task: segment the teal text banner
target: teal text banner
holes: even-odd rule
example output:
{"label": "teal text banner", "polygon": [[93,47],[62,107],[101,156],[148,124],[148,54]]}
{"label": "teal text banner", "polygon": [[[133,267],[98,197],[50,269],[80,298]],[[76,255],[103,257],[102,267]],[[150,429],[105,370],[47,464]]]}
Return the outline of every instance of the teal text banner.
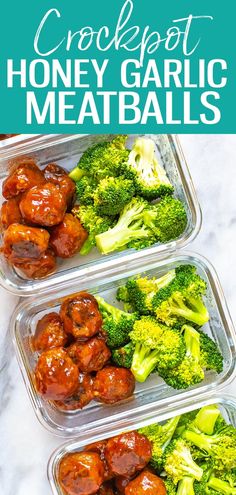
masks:
{"label": "teal text banner", "polygon": [[236,8],[235,2],[224,3],[213,0],[171,0],[163,2],[156,0],[121,0],[111,1],[41,0],[18,2],[14,1],[1,4],[0,49],[0,133],[148,133],[236,133],[236,73],[235,52]]}

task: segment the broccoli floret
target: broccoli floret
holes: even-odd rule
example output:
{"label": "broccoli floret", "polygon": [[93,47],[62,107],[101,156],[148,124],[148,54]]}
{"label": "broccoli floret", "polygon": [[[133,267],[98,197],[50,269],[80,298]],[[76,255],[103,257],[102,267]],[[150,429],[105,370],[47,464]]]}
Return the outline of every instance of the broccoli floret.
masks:
{"label": "broccoli floret", "polygon": [[117,290],[116,299],[125,303],[130,303],[129,294],[126,285],[124,286],[120,286]]}
{"label": "broccoli floret", "polygon": [[181,436],[183,432],[187,427],[190,423],[192,423],[196,416],[198,412],[198,410],[193,410],[195,411],[190,411],[181,415],[178,425],[178,426],[175,432],[175,437]]}
{"label": "broccoli floret", "polygon": [[204,473],[201,482],[195,482],[194,486],[196,495],[215,495],[219,494],[230,495],[236,495],[236,479],[234,471],[225,472],[219,473],[213,471],[210,466]]}
{"label": "broccoli floret", "polygon": [[112,353],[112,362],[121,367],[129,368],[130,370],[132,363],[134,351],[134,345],[131,341],[129,343],[122,347],[118,349],[113,350]]}
{"label": "broccoli floret", "polygon": [[193,459],[189,448],[186,442],[182,439],[174,439],[164,451],[164,469],[167,474],[173,481],[176,485],[180,481],[186,476],[194,477],[197,480],[201,480],[203,473],[203,469],[195,463]]}
{"label": "broccoli floret", "polygon": [[121,167],[124,162],[127,162],[129,155],[129,151],[125,147],[127,136],[118,135],[111,141],[99,143],[87,149],[79,160],[78,167],[71,173],[75,175],[78,174],[77,168],[80,172],[82,174],[93,176],[98,181],[99,181],[106,177],[121,175]]}
{"label": "broccoli floret", "polygon": [[96,244],[95,238],[97,234],[101,233],[108,230],[113,224],[114,220],[110,217],[106,216],[102,217],[97,214],[94,207],[91,205],[89,206],[83,206],[77,207],[72,210],[72,213],[79,218],[82,224],[89,234],[87,239],[83,245],[80,251],[80,255],[87,255]]}
{"label": "broccoli floret", "polygon": [[186,351],[184,341],[181,332],[173,328],[169,328],[164,325],[159,324],[155,319],[149,316],[144,316],[135,322],[133,329],[130,333],[130,340],[134,343],[135,347],[131,369],[137,381],[144,382],[150,374],[160,368],[163,369],[170,369],[177,365],[183,358]]}
{"label": "broccoli floret", "polygon": [[117,294],[118,300],[126,301],[130,303],[134,309],[136,311],[143,315],[148,315],[153,313],[152,304],[152,300],[155,294],[162,288],[169,284],[175,277],[175,270],[172,270],[164,275],[158,278],[154,278],[150,279],[146,277],[140,277],[128,280],[124,288],[120,287]]}
{"label": "broccoli floret", "polygon": [[160,369],[159,372],[162,377],[168,385],[176,389],[185,389],[189,387],[199,383],[204,380],[204,371],[200,364],[200,339],[199,332],[193,328],[186,325],[183,328],[184,333],[184,337],[186,348],[186,353],[184,359],[174,368],[170,370],[164,370]]}
{"label": "broccoli floret", "polygon": [[215,433],[216,433],[222,430],[227,424],[227,423],[223,417],[224,416],[219,415],[215,423],[214,432]]}
{"label": "broccoli floret", "polygon": [[97,300],[102,317],[103,321],[102,329],[106,337],[107,341],[107,345],[112,349],[121,347],[128,343],[130,339],[129,334],[133,328],[135,322],[138,316],[134,313],[128,313],[121,310],[113,306],[108,303],[100,296],[96,296],[96,300]]}
{"label": "broccoli floret", "polygon": [[[229,482],[221,479],[212,475],[209,480],[207,484],[207,488],[211,489],[214,491],[211,493],[217,493],[227,495],[236,495],[236,482],[233,487]],[[209,491],[205,492],[208,493],[208,492]]]}
{"label": "broccoli floret", "polygon": [[172,194],[174,189],[169,180],[164,169],[160,165],[157,160],[155,154],[155,144],[152,139],[144,138],[138,138],[135,142],[128,159],[128,163],[123,166],[124,173],[127,177],[135,181],[139,194],[149,200],[152,200],[168,194]]}
{"label": "broccoli floret", "polygon": [[135,192],[135,188],[133,182],[123,177],[107,177],[102,180],[99,184],[94,193],[94,204],[98,213],[101,215],[115,215],[119,214],[124,207],[133,197]]}
{"label": "broccoli floret", "polygon": [[132,241],[140,241],[135,246],[136,249],[145,247],[142,241],[148,240],[149,243],[155,243],[155,238],[153,235],[152,231],[145,226],[143,220],[143,212],[146,206],[146,202],[141,198],[135,197],[125,206],[121,212],[118,220],[114,227],[103,233],[96,236],[96,241],[97,247],[102,254],[107,254],[116,250],[132,247]]}
{"label": "broccoli floret", "polygon": [[200,345],[201,359],[201,363],[204,369],[209,370],[213,370],[217,372],[217,373],[221,373],[223,370],[223,357],[217,345],[209,336],[202,332],[200,332]]}
{"label": "broccoli floret", "polygon": [[206,463],[201,465],[203,469],[203,475],[200,481],[196,481],[194,482],[194,486],[195,494],[198,495],[216,495],[208,486],[208,482],[211,475],[213,471],[211,464]]}
{"label": "broccoli floret", "polygon": [[176,495],[176,486],[173,482],[171,478],[167,477],[163,478],[162,478],[164,482],[166,490],[166,495]]}
{"label": "broccoli floret", "polygon": [[168,325],[176,325],[177,320],[179,319],[188,321],[200,326],[204,325],[209,319],[209,314],[207,309],[203,302],[202,297],[206,291],[206,283],[196,272],[196,268],[191,265],[182,265],[176,268],[176,276],[167,286],[159,290],[153,298],[152,301],[153,311],[154,309],[157,318]]}
{"label": "broccoli floret", "polygon": [[207,435],[203,433],[198,433],[189,429],[183,433],[183,437],[190,443],[194,445],[199,449],[203,451],[210,456],[213,468],[220,471],[225,470],[230,470],[236,468],[236,429],[232,425],[228,425],[219,432],[213,435]]}
{"label": "broccoli floret", "polygon": [[144,435],[148,438],[152,445],[152,453],[151,464],[154,469],[158,471],[163,470],[163,454],[166,448],[169,444],[174,434],[180,418],[180,415],[170,419],[163,425],[157,424],[150,425],[142,428],[138,430],[140,434]]}
{"label": "broccoli floret", "polygon": [[92,205],[94,201],[94,192],[97,186],[97,182],[93,177],[85,176],[84,175],[76,184],[76,194],[80,204],[83,205]]}
{"label": "broccoli floret", "polygon": [[163,243],[176,239],[185,231],[187,224],[187,215],[183,203],[179,200],[172,197],[167,196],[158,203],[154,205],[149,205],[146,209],[144,213],[144,221],[147,226],[152,230],[159,241]]}
{"label": "broccoli floret", "polygon": [[194,478],[189,476],[185,476],[179,481],[177,491],[177,495],[195,495],[194,486]]}

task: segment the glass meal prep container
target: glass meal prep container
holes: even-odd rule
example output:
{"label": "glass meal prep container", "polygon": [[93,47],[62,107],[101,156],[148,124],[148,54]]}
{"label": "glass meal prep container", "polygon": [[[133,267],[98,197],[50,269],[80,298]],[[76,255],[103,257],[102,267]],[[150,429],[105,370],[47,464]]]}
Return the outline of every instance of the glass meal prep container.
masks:
{"label": "glass meal prep container", "polygon": [[112,437],[125,432],[135,430],[139,428],[153,423],[165,421],[170,418],[187,412],[192,411],[207,405],[213,404],[217,404],[225,420],[236,428],[236,400],[233,396],[227,395],[213,395],[209,398],[188,401],[183,404],[179,402],[170,406],[167,411],[166,408],[155,411],[152,415],[145,419],[145,414],[142,420],[135,418],[130,422],[128,426],[120,424],[118,427],[114,426],[107,432],[99,435],[95,434],[90,435],[85,434],[79,437],[79,439],[75,439],[60,446],[52,455],[48,463],[48,478],[53,494],[54,495],[64,495],[64,493],[60,486],[58,479],[59,464],[61,460],[65,455],[79,451],[84,449],[85,446],[106,438]]}
{"label": "glass meal prep container", "polygon": [[[163,256],[183,247],[188,243],[192,241],[199,231],[201,224],[201,213],[192,182],[182,151],[177,138],[171,135],[146,135],[155,141],[158,159],[167,171],[170,180],[175,187],[175,195],[182,200],[187,212],[188,222],[186,230],[179,239],[163,244],[156,243],[151,247],[138,251],[131,249],[109,255],[101,255],[95,247],[87,256],[76,255],[70,259],[58,260],[58,266],[56,272],[44,279],[36,280],[31,280],[24,278],[0,255],[0,284],[10,291],[21,296],[33,295],[59,287],[62,283],[68,285],[79,277],[81,279],[88,276],[92,273],[104,271],[131,261],[135,259],[141,259],[152,255]],[[54,162],[69,170],[75,167],[82,153],[90,146],[102,141],[112,139],[114,135],[51,135],[47,136],[38,136],[35,140],[26,142],[25,146],[16,147],[3,154],[0,150],[0,173],[3,180],[9,171],[9,163],[15,158],[27,156],[34,157],[39,165],[43,167],[49,163]],[[128,137],[128,145],[132,144],[136,136]]]}
{"label": "glass meal prep container", "polygon": [[[41,294],[36,298],[25,299],[16,309],[11,321],[11,330],[17,356],[25,384],[35,412],[40,422],[48,429],[58,435],[65,436],[74,436],[92,432],[96,435],[117,428],[121,423],[123,428],[131,424],[134,418],[138,421],[151,417],[154,411],[167,410],[178,402],[183,403],[191,397],[196,399],[221,388],[230,382],[234,376],[235,346],[236,348],[235,332],[218,278],[212,266],[202,257],[193,253],[177,253],[167,259],[157,260],[154,255],[145,260],[133,260],[128,266],[125,262],[120,269],[115,268],[112,272],[100,274],[91,274],[82,281],[73,282],[69,288],[66,284],[60,293],[56,292],[46,295]],[[204,327],[204,331],[217,342],[224,359],[224,370],[219,376],[212,372],[207,372],[203,382],[186,390],[175,390],[164,383],[157,375],[153,374],[142,384],[136,384],[134,395],[130,398],[111,406],[92,402],[83,409],[69,412],[57,409],[53,404],[39,396],[34,386],[34,370],[36,363],[36,357],[31,348],[30,342],[35,330],[37,322],[43,315],[52,311],[59,311],[59,307],[64,298],[77,292],[86,290],[94,295],[99,294],[109,302],[115,304],[119,307],[115,297],[118,286],[123,285],[129,277],[144,273],[148,276],[160,276],[181,264],[193,264],[202,278],[206,280],[208,287],[205,302],[210,314],[210,320]]]}

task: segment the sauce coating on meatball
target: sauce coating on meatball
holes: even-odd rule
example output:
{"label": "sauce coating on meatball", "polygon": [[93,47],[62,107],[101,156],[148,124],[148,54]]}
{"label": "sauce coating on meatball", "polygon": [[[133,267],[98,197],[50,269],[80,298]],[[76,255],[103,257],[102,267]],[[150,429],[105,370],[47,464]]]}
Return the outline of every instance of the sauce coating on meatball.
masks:
{"label": "sauce coating on meatball", "polygon": [[129,369],[124,368],[120,368],[112,366],[108,366],[97,372],[94,382],[94,395],[95,399],[101,402],[108,404],[113,404],[117,402],[125,399],[129,397],[133,394],[135,387],[135,381],[134,377],[132,373]]}
{"label": "sauce coating on meatball", "polygon": [[84,372],[88,372],[97,371],[103,368],[111,356],[111,352],[106,344],[102,338],[95,337],[86,342],[78,342],[71,345],[68,349],[68,353],[73,360],[78,366],[80,370]]}
{"label": "sauce coating on meatball", "polygon": [[92,337],[100,331],[102,326],[102,319],[98,308],[98,304],[95,298],[91,295],[85,292],[81,292],[75,296],[65,299],[61,306],[60,313],[61,318],[63,322],[65,331],[70,334],[71,334],[77,339],[84,340]]}
{"label": "sauce coating on meatball", "polygon": [[59,473],[58,475],[60,484],[67,495],[93,495],[97,493],[104,480],[104,471],[103,464],[98,454],[91,452],[80,452],[76,453],[72,453],[65,456],[61,461],[59,467]]}
{"label": "sauce coating on meatball", "polygon": [[123,434],[108,440],[105,450],[105,458],[112,473],[116,476],[132,477],[137,471],[141,470],[147,465],[151,458],[152,452],[152,446],[148,439],[144,436],[135,431]]}
{"label": "sauce coating on meatball", "polygon": [[140,474],[126,486],[125,491],[125,495],[166,495],[166,490],[165,485],[162,479],[154,474],[148,470],[145,470]]}
{"label": "sauce coating on meatball", "polygon": [[47,249],[38,259],[27,261],[22,261],[14,264],[14,266],[20,270],[26,277],[33,279],[39,279],[44,278],[54,272],[56,268],[56,257],[51,249]]}
{"label": "sauce coating on meatball", "polygon": [[63,193],[66,197],[67,203],[68,208],[72,208],[74,200],[75,194],[75,189],[76,187],[74,182],[69,176],[66,170],[54,163],[51,163],[46,166],[44,170],[43,169],[44,176],[47,182],[51,182],[60,187]]}
{"label": "sauce coating on meatball", "polygon": [[60,317],[56,312],[52,312],[43,316],[38,322],[36,328],[35,333],[32,339],[32,346],[35,351],[43,351],[55,347],[64,347],[68,339],[67,335],[64,331],[63,324]]}
{"label": "sauce coating on meatball", "polygon": [[76,366],[63,348],[54,348],[43,352],[40,356],[35,370],[35,379],[37,391],[46,399],[51,400],[63,400],[68,398],[73,395],[78,386],[78,382],[79,374],[77,366]]}
{"label": "sauce coating on meatball", "polygon": [[18,197],[14,197],[3,203],[1,208],[0,217],[0,221],[1,229],[4,230],[8,228],[11,224],[16,223],[22,223],[23,219],[19,208],[19,201]]}
{"label": "sauce coating on meatball", "polygon": [[34,160],[30,158],[26,158],[19,161],[18,160],[18,164],[5,180],[3,182],[2,189],[2,193],[5,199],[9,199],[23,193],[29,189],[33,187],[41,184],[45,182],[45,179],[43,174],[36,164]]}
{"label": "sauce coating on meatball", "polygon": [[40,258],[40,256],[44,254],[48,247],[49,239],[49,234],[46,230],[39,228],[30,227],[23,225],[15,223],[10,225],[4,233],[3,240],[3,246],[2,251],[6,258],[12,263],[20,263],[25,261]]}
{"label": "sauce coating on meatball", "polygon": [[63,220],[66,210],[67,205],[65,196],[57,185],[50,183],[45,183],[45,184],[33,187],[26,192],[20,202],[20,210],[22,215],[26,222],[37,224],[43,226],[50,227],[59,224]]}
{"label": "sauce coating on meatball", "polygon": [[70,213],[66,213],[61,223],[53,228],[51,232],[50,240],[50,244],[53,248],[57,256],[63,258],[67,258],[71,257],[79,251],[84,243],[88,236],[87,232],[84,228],[79,220]]}

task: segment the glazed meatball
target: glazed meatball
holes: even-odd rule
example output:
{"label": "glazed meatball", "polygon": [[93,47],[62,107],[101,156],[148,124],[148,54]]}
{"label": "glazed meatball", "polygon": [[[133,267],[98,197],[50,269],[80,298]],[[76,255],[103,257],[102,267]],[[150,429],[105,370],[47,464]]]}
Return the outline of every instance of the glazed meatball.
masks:
{"label": "glazed meatball", "polygon": [[67,206],[71,209],[73,205],[75,197],[75,184],[73,180],[69,176],[66,170],[54,163],[49,163],[45,168],[43,172],[45,177],[46,181],[51,182],[60,187],[62,191],[65,195],[67,200]]}
{"label": "glazed meatball", "polygon": [[116,476],[131,477],[138,471],[142,470],[147,465],[151,458],[152,452],[152,446],[148,439],[144,436],[135,431],[122,434],[108,440],[105,450],[105,458],[112,473]]}
{"label": "glazed meatball", "polygon": [[91,295],[85,292],[79,292],[76,296],[67,298],[61,305],[60,314],[61,318],[63,322],[65,331],[69,334],[72,334],[76,339],[83,340],[87,339],[92,337],[100,331],[102,326],[102,321],[100,313],[99,314],[98,304],[95,298]]}
{"label": "glazed meatball", "polygon": [[15,223],[10,225],[4,233],[3,240],[3,246],[2,251],[5,257],[12,263],[22,263],[27,260],[29,261],[33,260],[40,258],[44,254],[48,247],[49,239],[49,234],[46,230],[39,228],[30,227],[23,225]]}
{"label": "glazed meatball", "polygon": [[104,466],[104,478],[106,481],[111,479],[114,477],[112,472],[110,470],[106,461],[105,456],[105,450],[107,442],[107,440],[102,440],[104,441],[99,441],[92,444],[87,445],[84,450],[86,451],[90,451],[98,453],[100,457],[103,462]]}
{"label": "glazed meatball", "polygon": [[17,197],[16,198],[12,198],[2,204],[0,216],[0,222],[2,231],[3,230],[7,229],[12,223],[22,223],[22,216],[19,207],[19,201]]}
{"label": "glazed meatball", "polygon": [[66,197],[59,188],[59,187],[51,183],[45,183],[45,184],[33,187],[24,194],[22,199],[20,202],[20,210],[22,215],[26,222],[27,222],[44,226],[49,227],[59,224],[63,220],[66,209]]}
{"label": "glazed meatball", "polygon": [[72,411],[81,409],[85,407],[93,398],[93,380],[92,375],[79,372],[78,386],[74,394],[70,398],[63,401],[56,401],[54,402],[57,408],[66,411]]}
{"label": "glazed meatball", "polygon": [[64,347],[67,342],[68,337],[64,330],[62,322],[60,316],[56,312],[52,312],[43,316],[38,322],[36,328],[35,334],[32,339],[32,343],[34,350],[40,352],[55,347]]}
{"label": "glazed meatball", "polygon": [[125,399],[129,397],[133,394],[135,386],[135,380],[133,375],[129,369],[124,368],[120,368],[112,366],[107,366],[98,372],[94,381],[94,398],[99,401],[108,404],[113,404],[117,402]]}
{"label": "glazed meatball", "polygon": [[35,377],[36,387],[38,391],[45,399],[54,400],[63,400],[68,398],[73,395],[78,386],[78,381],[79,375],[77,366],[76,366],[63,348],[54,348],[43,352],[40,356],[35,371]]}
{"label": "glazed meatball", "polygon": [[83,227],[79,220],[70,213],[66,213],[62,222],[58,225],[52,229],[50,239],[50,244],[53,248],[57,256],[64,258],[70,258],[79,251],[84,243],[88,236],[87,231]]}
{"label": "glazed meatball", "polygon": [[81,371],[86,372],[98,371],[98,370],[102,369],[107,362],[111,358],[111,353],[105,342],[101,338],[95,337],[86,342],[75,343],[70,346],[67,351],[70,356],[73,360],[78,366]]}
{"label": "glazed meatball", "polygon": [[140,474],[126,486],[125,491],[125,495],[166,495],[167,492],[163,480],[148,470],[145,470]]}
{"label": "glazed meatball", "polygon": [[125,489],[126,487],[130,482],[133,478],[134,477],[128,477],[120,476],[115,478],[115,485],[117,490],[119,494],[120,495],[125,495]]}
{"label": "glazed meatball", "polygon": [[59,467],[59,471],[58,476],[60,485],[67,495],[95,495],[104,481],[104,470],[102,461],[100,459],[99,455],[93,452],[79,452],[69,454],[62,458]]}
{"label": "glazed meatball", "polygon": [[24,192],[33,187],[41,184],[45,182],[44,175],[38,167],[33,159],[27,158],[29,159],[21,159],[17,166],[4,181],[2,187],[2,193],[5,199],[9,199],[14,197]]}
{"label": "glazed meatball", "polygon": [[52,250],[48,248],[40,258],[33,260],[14,263],[14,266],[18,269],[27,277],[33,279],[40,279],[45,277],[51,274],[55,271],[56,267],[56,258]]}

